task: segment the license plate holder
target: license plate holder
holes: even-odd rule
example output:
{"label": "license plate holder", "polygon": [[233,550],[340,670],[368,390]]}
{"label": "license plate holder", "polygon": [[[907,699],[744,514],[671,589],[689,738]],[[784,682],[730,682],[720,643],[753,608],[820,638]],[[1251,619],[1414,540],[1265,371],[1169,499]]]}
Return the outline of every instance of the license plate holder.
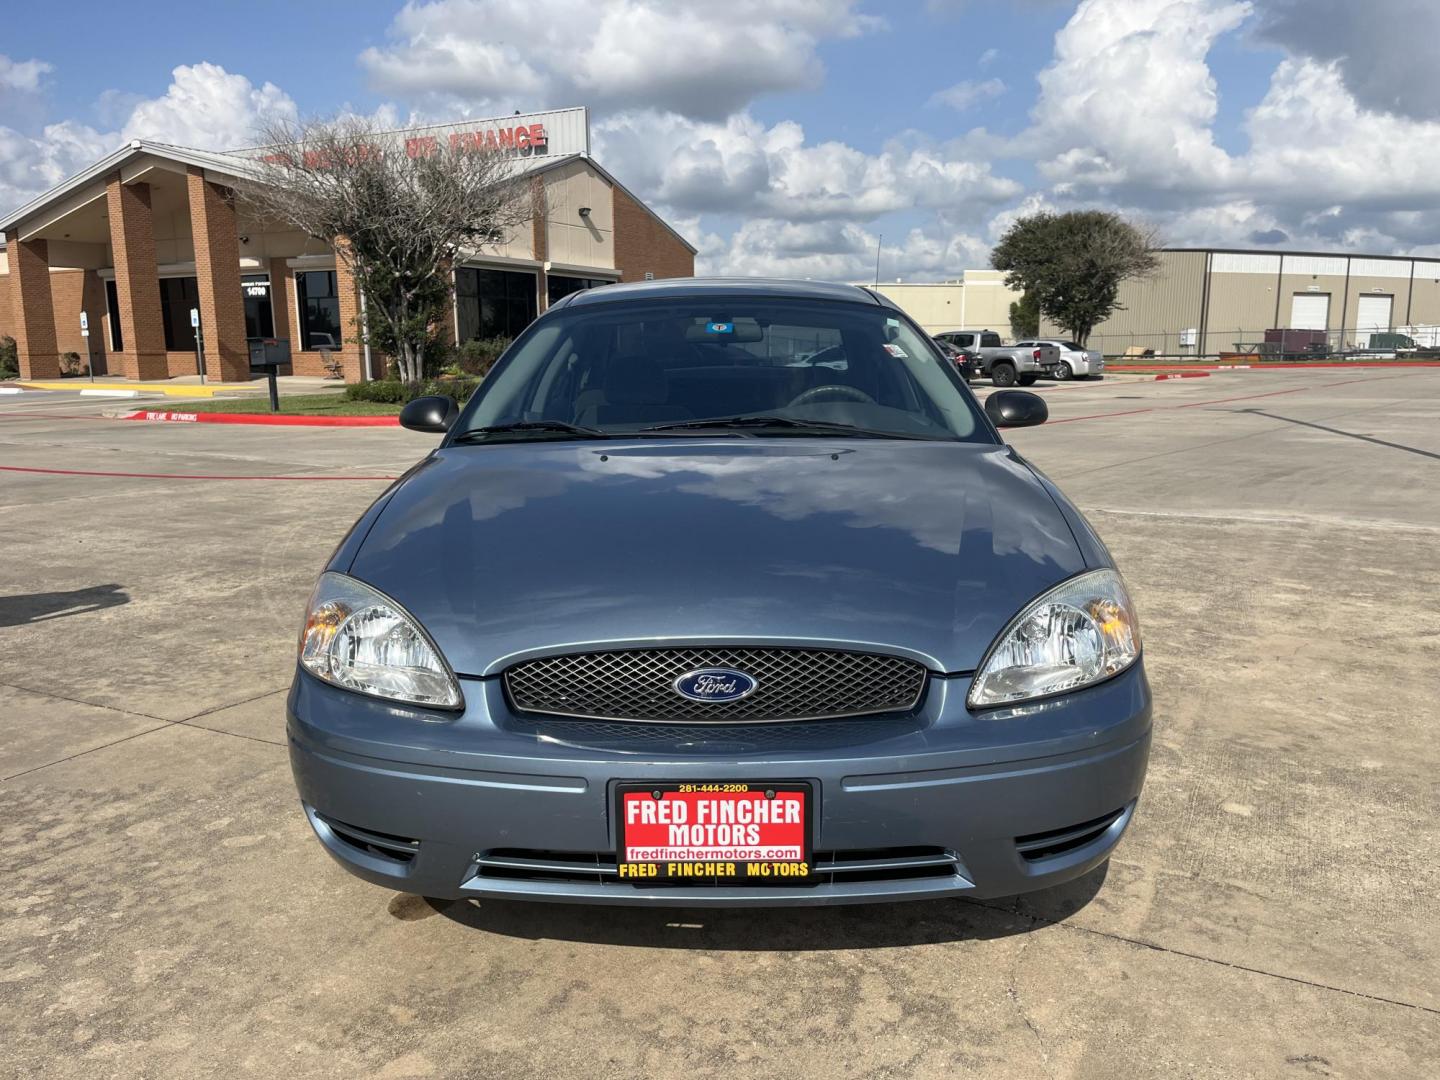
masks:
{"label": "license plate holder", "polygon": [[812,841],[815,795],[813,783],[806,781],[692,781],[684,782],[629,782],[616,784],[614,802],[619,880],[639,885],[660,881],[701,884],[804,883],[813,877]]}

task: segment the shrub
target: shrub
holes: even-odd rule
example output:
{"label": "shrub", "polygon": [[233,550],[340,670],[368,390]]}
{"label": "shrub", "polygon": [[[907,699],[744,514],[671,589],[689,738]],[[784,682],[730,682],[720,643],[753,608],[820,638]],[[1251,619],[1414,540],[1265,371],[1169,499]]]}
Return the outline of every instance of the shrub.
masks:
{"label": "shrub", "polygon": [[499,357],[510,344],[512,339],[504,337],[470,340],[460,345],[456,351],[458,367],[466,374],[484,378]]}
{"label": "shrub", "polygon": [[448,396],[463,404],[479,384],[479,379],[466,377],[456,378],[436,378],[417,383],[403,383],[397,380],[385,380],[354,384],[346,387],[345,395],[348,399],[393,404],[403,404],[422,396]]}
{"label": "shrub", "polygon": [[82,374],[82,360],[79,352],[69,351],[60,355],[61,377],[75,377]]}
{"label": "shrub", "polygon": [[6,335],[0,337],[0,380],[16,378],[19,374],[18,353],[17,343],[13,337]]}
{"label": "shrub", "polygon": [[415,396],[433,395],[448,396],[462,404],[466,401],[480,384],[481,379],[470,377],[460,377],[458,378],[446,378],[430,380],[423,384],[421,392]]}
{"label": "shrub", "polygon": [[345,390],[345,397],[350,400],[398,404],[404,403],[410,399],[406,395],[407,385],[396,380],[386,379],[348,385]]}

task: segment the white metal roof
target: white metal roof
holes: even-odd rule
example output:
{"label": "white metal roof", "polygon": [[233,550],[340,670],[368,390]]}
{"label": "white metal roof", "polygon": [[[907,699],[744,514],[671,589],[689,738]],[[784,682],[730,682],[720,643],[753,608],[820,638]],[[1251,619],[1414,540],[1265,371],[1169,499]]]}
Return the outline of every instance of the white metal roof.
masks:
{"label": "white metal roof", "polygon": [[240,178],[253,175],[253,169],[246,158],[235,155],[137,139],[128,143],[36,198],[0,218],[0,231],[8,232],[16,224],[54,202],[91,182],[107,175],[133,159],[148,154]]}
{"label": "white metal roof", "polygon": [[[201,168],[238,179],[252,178],[257,175],[254,159],[244,152],[218,152],[171,144],[137,139],[128,143],[36,198],[0,218],[0,246],[3,246],[3,234],[22,221],[78,189],[115,171],[127,162],[146,154]],[[522,160],[521,175],[542,173],[572,162],[583,161],[645,210],[693,254],[698,250],[611,174],[585,153],[577,152],[552,158],[538,157]]]}

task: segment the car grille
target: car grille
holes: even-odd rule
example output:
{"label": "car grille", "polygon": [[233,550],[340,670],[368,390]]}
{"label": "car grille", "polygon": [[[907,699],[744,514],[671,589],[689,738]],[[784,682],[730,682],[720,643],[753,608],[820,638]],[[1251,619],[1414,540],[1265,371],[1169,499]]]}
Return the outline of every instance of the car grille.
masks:
{"label": "car grille", "polygon": [[[909,710],[916,705],[925,686],[925,667],[915,661],[889,655],[793,648],[666,648],[600,652],[547,657],[520,663],[505,672],[505,684],[512,706],[519,711],[589,719],[659,721],[670,723],[749,723],[850,717]],[[744,672],[757,682],[751,695],[731,702],[696,702],[679,695],[673,684],[683,675],[704,668],[727,668]]]}

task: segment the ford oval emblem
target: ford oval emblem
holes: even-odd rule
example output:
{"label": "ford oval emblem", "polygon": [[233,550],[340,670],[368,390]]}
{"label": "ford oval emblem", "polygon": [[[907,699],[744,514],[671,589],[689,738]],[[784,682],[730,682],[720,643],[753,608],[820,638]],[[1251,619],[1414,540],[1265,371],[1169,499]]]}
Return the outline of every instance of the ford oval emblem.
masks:
{"label": "ford oval emblem", "polygon": [[675,680],[674,688],[678,694],[690,700],[699,702],[720,703],[737,701],[753,693],[759,685],[753,677],[737,670],[722,668],[705,668],[686,673]]}

